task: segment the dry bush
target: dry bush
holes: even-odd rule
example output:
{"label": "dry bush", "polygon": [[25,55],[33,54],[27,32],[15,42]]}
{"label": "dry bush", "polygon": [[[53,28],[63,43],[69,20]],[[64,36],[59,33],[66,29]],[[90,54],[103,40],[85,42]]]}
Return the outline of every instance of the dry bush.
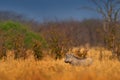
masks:
{"label": "dry bush", "polygon": [[67,48],[66,43],[67,45],[67,40],[65,36],[65,34],[63,31],[61,34],[59,27],[57,25],[59,24],[54,23],[50,23],[49,26],[51,27],[46,27],[49,29],[45,30],[43,37],[44,36],[47,42],[48,46],[48,47],[50,50],[50,54],[48,54],[52,56],[50,57],[53,57],[55,59],[61,59],[63,57],[65,49],[66,46]]}
{"label": "dry bush", "polygon": [[41,43],[39,41],[35,40],[33,46],[32,51],[33,49],[35,58],[39,60],[43,58],[43,55]]}

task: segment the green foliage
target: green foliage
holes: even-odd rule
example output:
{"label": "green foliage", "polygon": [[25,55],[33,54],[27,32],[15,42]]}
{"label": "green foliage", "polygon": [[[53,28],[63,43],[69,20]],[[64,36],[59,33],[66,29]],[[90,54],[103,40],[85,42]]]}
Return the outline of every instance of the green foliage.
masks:
{"label": "green foliage", "polygon": [[[30,30],[27,34],[26,32],[25,43],[27,46],[28,47],[32,47],[32,45],[35,39],[36,40],[37,40],[41,42],[44,47],[45,45],[45,39],[44,41],[42,37],[40,37],[40,35],[31,31]],[[31,44],[31,42],[32,42],[32,43]]]}
{"label": "green foliage", "polygon": [[[26,53],[25,52],[26,49],[32,49],[35,39],[36,40],[41,43],[41,46],[45,46],[45,40],[38,34],[32,31],[27,27],[19,23],[15,22],[8,21],[10,22],[1,22],[0,25],[0,29],[1,33],[0,37],[0,41],[2,41],[1,50],[4,46],[5,49],[10,49],[15,50],[15,58],[25,57]],[[4,39],[3,41],[1,40]]]}

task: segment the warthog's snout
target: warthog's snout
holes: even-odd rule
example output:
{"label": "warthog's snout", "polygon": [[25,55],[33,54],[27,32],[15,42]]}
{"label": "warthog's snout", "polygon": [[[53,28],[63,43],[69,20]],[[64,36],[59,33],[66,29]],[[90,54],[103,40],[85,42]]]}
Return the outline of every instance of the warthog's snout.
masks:
{"label": "warthog's snout", "polygon": [[64,60],[65,63],[69,63],[69,61]]}
{"label": "warthog's snout", "polygon": [[66,63],[71,63],[72,57],[72,53],[71,55],[67,54],[66,53],[66,57],[64,61]]}
{"label": "warthog's snout", "polygon": [[70,58],[67,58],[63,61],[66,63],[70,63],[71,62]]}

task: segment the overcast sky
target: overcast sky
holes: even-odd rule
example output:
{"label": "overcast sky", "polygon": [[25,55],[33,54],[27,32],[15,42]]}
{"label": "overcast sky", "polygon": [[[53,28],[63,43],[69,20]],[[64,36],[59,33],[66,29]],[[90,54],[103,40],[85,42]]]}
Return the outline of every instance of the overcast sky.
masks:
{"label": "overcast sky", "polygon": [[98,17],[97,13],[90,11],[77,9],[83,6],[92,6],[94,7],[92,3],[89,2],[89,0],[0,0],[0,10],[6,10],[18,12],[18,13],[27,15],[27,16],[35,19],[41,21],[44,19],[46,19],[50,20],[55,19],[55,17],[61,20],[71,19],[71,18],[79,20],[81,20],[85,18],[98,18]]}

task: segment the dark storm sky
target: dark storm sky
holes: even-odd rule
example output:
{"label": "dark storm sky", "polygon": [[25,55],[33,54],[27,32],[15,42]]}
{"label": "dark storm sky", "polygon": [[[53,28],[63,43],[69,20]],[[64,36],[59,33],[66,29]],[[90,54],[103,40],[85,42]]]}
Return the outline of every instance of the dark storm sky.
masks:
{"label": "dark storm sky", "polygon": [[0,0],[0,10],[5,10],[14,11],[21,14],[25,14],[27,16],[35,19],[41,21],[44,19],[46,19],[50,20],[55,19],[55,17],[61,20],[71,19],[71,18],[79,20],[81,20],[85,18],[96,18],[98,17],[97,13],[90,11],[77,9],[83,6],[92,6],[94,7],[92,3],[89,2],[89,0]]}

